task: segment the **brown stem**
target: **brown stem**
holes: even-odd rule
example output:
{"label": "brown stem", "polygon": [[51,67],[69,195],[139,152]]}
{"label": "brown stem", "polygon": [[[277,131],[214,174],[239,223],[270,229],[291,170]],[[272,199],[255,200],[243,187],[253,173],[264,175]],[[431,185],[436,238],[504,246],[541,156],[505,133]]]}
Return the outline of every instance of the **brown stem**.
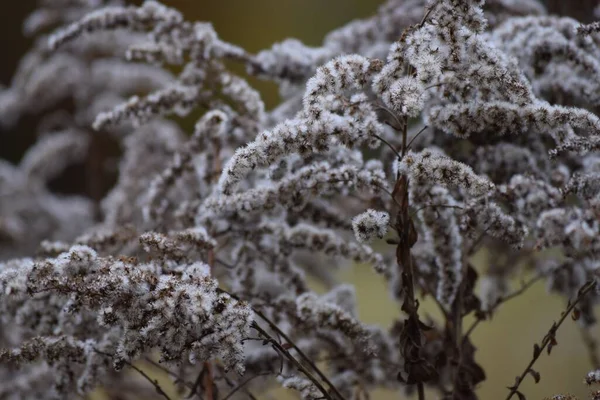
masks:
{"label": "brown stem", "polygon": [[[454,392],[452,398],[455,398],[454,394],[457,392],[460,382],[460,370],[462,366],[463,360],[462,356],[463,352],[462,350],[464,342],[462,339],[463,326],[462,325],[462,310],[464,290],[464,279],[459,286],[457,295],[452,308],[453,321],[452,328],[453,336],[455,347],[457,362],[453,372],[453,388]],[[463,269],[463,277],[465,274],[464,267]]]}
{"label": "brown stem", "polygon": [[205,389],[204,398],[207,400],[212,400],[214,399],[213,390],[214,383],[213,381],[212,370],[210,362],[205,362],[204,365],[206,372],[203,377],[203,385]]}
{"label": "brown stem", "polygon": [[394,146],[390,143],[380,136],[376,134],[373,134],[374,138],[375,137],[383,143],[388,146],[397,157],[399,160],[401,157],[401,156]]}
{"label": "brown stem", "polygon": [[175,378],[175,382],[173,383],[177,384],[180,383],[186,386],[190,389],[192,389],[193,385],[189,382],[188,382],[180,375],[172,371],[160,364],[156,362],[149,357],[145,357],[144,360],[151,365],[156,368],[161,370],[161,371],[174,378]]}
{"label": "brown stem", "polygon": [[420,383],[417,385],[418,395],[418,399],[421,400],[425,400],[425,398],[424,387],[422,383]]}
{"label": "brown stem", "polygon": [[413,142],[418,136],[425,131],[428,127],[426,124],[417,134],[415,134],[408,143],[407,146],[407,147],[409,150]]}
{"label": "brown stem", "polygon": [[516,394],[520,385],[535,363],[548,345],[555,340],[555,336],[558,329],[567,317],[574,309],[579,302],[584,298],[586,294],[593,290],[596,285],[595,280],[589,281],[579,289],[577,296],[573,302],[569,302],[567,309],[563,313],[558,322],[554,322],[543,339],[540,346],[536,346],[534,349],[534,354],[532,359],[524,370],[521,375],[516,378],[515,384],[511,387],[509,387],[510,391],[506,399],[509,400]]}
{"label": "brown stem", "polygon": [[247,395],[250,400],[258,400],[256,396],[252,394],[249,390],[244,388],[243,385],[240,388],[239,383],[237,387],[235,383],[228,377],[226,372],[224,371],[223,367],[218,364],[216,364],[216,368],[220,371],[220,376],[226,383],[228,385],[232,388],[236,388],[236,391],[240,389],[244,390],[245,394]]}
{"label": "brown stem", "polygon": [[320,369],[316,365],[311,358],[308,357],[291,339],[288,335],[284,332],[273,322],[262,313],[258,310],[254,310],[255,313],[269,325],[269,327],[279,334],[300,356],[317,374],[330,388],[335,394],[339,399],[344,399],[343,395],[339,391]]}
{"label": "brown stem", "polygon": [[[397,262],[402,271],[403,283],[405,290],[404,302],[402,309],[408,314],[408,318],[407,324],[417,330],[416,335],[411,335],[411,339],[414,347],[409,350],[411,354],[404,355],[410,359],[420,359],[419,354],[422,345],[421,340],[420,323],[418,312],[418,308],[415,296],[413,260],[411,253],[411,248],[416,240],[414,229],[408,211],[408,186],[409,182],[407,176],[400,176],[396,183],[394,191],[395,197],[401,206],[396,219],[396,229],[400,235],[400,239],[396,249],[397,257]],[[419,381],[417,385],[419,400],[425,399],[423,382]],[[403,137],[403,155],[405,151],[406,140],[405,129]],[[414,350],[418,354],[412,354]]]}
{"label": "brown stem", "polygon": [[[502,304],[516,297],[517,297],[523,293],[544,276],[540,274],[526,282],[522,284],[521,288],[509,294],[498,299],[487,312],[490,314],[498,308]],[[483,319],[477,318],[468,329],[465,334],[463,338],[463,345],[471,334]]]}
{"label": "brown stem", "polygon": [[[170,396],[164,391],[156,379],[154,380],[143,371],[133,364],[126,360],[123,360],[126,365],[133,369],[154,386],[158,394],[159,394],[168,400],[171,400]],[[94,349],[96,353],[106,356],[106,357],[113,358],[113,355],[104,352],[96,349]]]}
{"label": "brown stem", "polygon": [[[281,330],[278,326],[259,310],[253,307],[252,308],[253,312],[268,324],[271,329],[284,339],[315,372],[329,387],[339,400],[344,400],[344,396],[339,391],[321,370],[317,366],[291,339],[286,333]],[[240,300],[238,297],[218,287],[217,291],[227,294],[236,300]]]}
{"label": "brown stem", "polygon": [[252,322],[252,328],[254,329],[266,339],[273,348],[289,361],[312,382],[319,391],[323,394],[324,398],[330,400],[334,400],[326,389],[322,385],[316,377],[297,360],[276,340],[266,331],[262,328],[255,322]]}
{"label": "brown stem", "polygon": [[232,397],[235,393],[241,389],[251,381],[259,377],[264,376],[270,375],[273,373],[271,371],[267,372],[261,373],[251,376],[238,384],[225,396],[224,396],[222,400],[227,400]]}

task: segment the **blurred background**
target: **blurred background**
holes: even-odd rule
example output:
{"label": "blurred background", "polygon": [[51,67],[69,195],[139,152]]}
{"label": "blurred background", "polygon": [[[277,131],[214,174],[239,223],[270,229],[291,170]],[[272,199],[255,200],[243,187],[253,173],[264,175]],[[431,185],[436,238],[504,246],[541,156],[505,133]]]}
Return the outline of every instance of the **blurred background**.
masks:
{"label": "blurred background", "polygon": [[[211,21],[223,39],[237,44],[253,52],[267,47],[287,37],[295,37],[310,45],[318,45],[327,32],[353,19],[371,15],[382,1],[372,0],[211,0],[164,0],[165,4],[177,7],[191,20]],[[504,399],[508,392],[506,387],[512,385],[516,375],[520,374],[532,357],[534,343],[540,341],[554,320],[558,319],[566,303],[564,299],[546,293],[543,283],[538,283],[521,296],[503,305],[491,321],[482,322],[472,335],[477,351],[476,358],[484,367],[488,378],[479,388],[480,400]],[[585,399],[590,391],[582,382],[587,372],[600,366],[593,366],[576,323],[569,318],[561,328],[557,336],[558,344],[550,356],[544,354],[534,368],[541,373],[541,381],[536,385],[529,376],[521,387],[528,400],[540,399],[560,393],[570,393]],[[17,1],[4,0],[0,14],[0,85],[8,85],[20,59],[32,43],[30,39],[24,38],[21,32],[21,22],[35,7],[35,0]],[[366,266],[356,266],[340,273],[340,280],[356,284],[361,318],[365,322],[387,326],[400,314],[398,306],[390,301],[381,279]],[[33,139],[36,122],[34,118],[22,122],[9,130],[0,131],[0,157],[17,163]],[[596,0],[548,0],[550,11],[565,13],[586,21],[592,18]],[[60,186],[65,192],[80,192],[85,185],[85,177],[75,174],[65,179]],[[274,85],[254,80],[253,84],[263,92],[268,107],[277,103],[277,91]],[[376,392],[372,400],[402,399],[401,395],[390,393]],[[426,301],[421,312],[437,316],[435,308]],[[600,329],[596,328],[591,332],[595,338],[600,338]],[[291,398],[278,392],[273,398]],[[485,270],[485,261],[480,261],[477,268]],[[515,282],[514,288],[518,289],[519,283]],[[429,395],[428,400],[436,397]]]}

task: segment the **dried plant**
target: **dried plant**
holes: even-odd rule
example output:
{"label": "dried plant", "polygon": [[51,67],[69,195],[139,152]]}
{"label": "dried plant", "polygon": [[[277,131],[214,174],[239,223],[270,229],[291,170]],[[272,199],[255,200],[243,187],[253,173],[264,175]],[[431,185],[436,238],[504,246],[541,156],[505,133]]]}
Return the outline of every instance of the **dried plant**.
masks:
{"label": "dried plant", "polygon": [[[0,164],[0,399],[77,399],[102,386],[111,398],[172,397],[142,366],[150,364],[171,376],[182,397],[207,399],[256,398],[266,384],[294,389],[305,399],[360,400],[377,387],[425,395],[426,386],[447,400],[477,400],[476,386],[486,378],[469,335],[500,306],[541,279],[568,300],[567,309],[534,349],[533,359],[508,390],[499,388],[498,397],[526,399],[519,386],[528,375],[539,381],[534,362],[557,345],[555,335],[569,314],[585,329],[595,323],[593,308],[600,298],[600,118],[600,24],[583,25],[570,17],[550,16],[537,0],[388,0],[373,17],[352,22],[326,36],[321,46],[311,47],[291,38],[255,54],[220,39],[209,23],[187,21],[179,11],[150,0],[137,7],[114,0],[40,0],[39,9],[25,21],[25,33],[39,37],[24,57],[10,87],[0,90],[0,123],[11,126],[33,114],[40,118],[39,137],[18,165]],[[93,154],[99,136],[108,137],[121,148],[117,182],[103,198],[56,194],[47,185],[67,167]],[[337,284],[333,272],[352,262],[370,264],[387,284],[401,311],[391,329],[367,325],[357,318],[354,287]],[[282,103],[267,111],[258,92],[230,66],[243,65],[248,75],[278,83]],[[419,294],[437,302],[445,321],[427,321],[419,310]],[[495,260],[486,271],[475,271],[471,257],[482,250]],[[199,116],[193,132],[186,132],[169,116]],[[534,279],[511,292],[511,280],[525,269]],[[309,277],[326,285],[327,293],[319,295],[310,288]],[[587,375],[587,384],[598,383],[599,371]],[[477,317],[473,326],[462,326],[467,315]]]}

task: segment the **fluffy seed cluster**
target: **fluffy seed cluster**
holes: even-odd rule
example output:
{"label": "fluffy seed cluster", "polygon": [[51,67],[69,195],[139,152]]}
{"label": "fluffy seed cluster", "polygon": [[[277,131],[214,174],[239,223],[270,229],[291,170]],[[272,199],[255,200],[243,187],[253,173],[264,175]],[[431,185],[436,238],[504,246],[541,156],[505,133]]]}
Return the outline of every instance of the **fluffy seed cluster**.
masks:
{"label": "fluffy seed cluster", "polygon": [[356,216],[352,220],[352,227],[357,241],[361,243],[368,243],[377,238],[382,238],[387,234],[390,218],[387,212],[370,209]]}

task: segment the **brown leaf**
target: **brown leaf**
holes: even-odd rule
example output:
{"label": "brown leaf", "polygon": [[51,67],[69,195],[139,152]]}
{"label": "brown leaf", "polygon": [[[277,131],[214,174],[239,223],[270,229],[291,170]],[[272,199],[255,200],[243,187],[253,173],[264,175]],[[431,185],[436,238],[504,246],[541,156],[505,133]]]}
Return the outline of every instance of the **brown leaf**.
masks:
{"label": "brown leaf", "polygon": [[400,210],[401,214],[408,206],[408,179],[404,174],[397,180],[392,192],[392,196],[396,202],[400,205]]}
{"label": "brown leaf", "polygon": [[581,310],[579,308],[575,307],[572,312],[572,314],[571,316],[574,321],[576,321],[580,319],[581,314]]}
{"label": "brown leaf", "polygon": [[536,343],[534,345],[534,352],[533,357],[536,358],[540,355],[541,351],[541,350],[540,346]]}
{"label": "brown leaf", "polygon": [[530,368],[528,371],[532,376],[533,377],[536,384],[540,382],[541,377],[540,373]]}
{"label": "brown leaf", "polygon": [[549,341],[548,347],[547,348],[547,352],[549,356],[551,353],[552,348],[558,344],[555,337],[553,336],[552,336]]}

